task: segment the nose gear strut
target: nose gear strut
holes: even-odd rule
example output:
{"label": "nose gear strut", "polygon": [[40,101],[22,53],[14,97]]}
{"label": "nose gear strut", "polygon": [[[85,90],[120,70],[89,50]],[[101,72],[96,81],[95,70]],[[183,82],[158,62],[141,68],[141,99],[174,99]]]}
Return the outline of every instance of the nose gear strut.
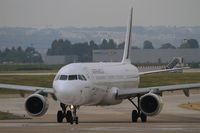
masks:
{"label": "nose gear strut", "polygon": [[[67,123],[74,124],[75,121],[75,124],[78,124],[78,118],[76,112],[77,114],[77,108],[78,110],[79,106],[73,105],[66,105],[62,103],[60,103],[60,106],[62,110],[59,110],[57,113],[57,121],[58,123],[62,123],[64,118],[66,118]],[[69,110],[66,109],[69,107]]]}

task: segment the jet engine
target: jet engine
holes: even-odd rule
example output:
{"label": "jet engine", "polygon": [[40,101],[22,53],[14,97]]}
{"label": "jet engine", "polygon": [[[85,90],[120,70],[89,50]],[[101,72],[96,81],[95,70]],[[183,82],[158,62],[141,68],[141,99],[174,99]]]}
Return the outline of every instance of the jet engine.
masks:
{"label": "jet engine", "polygon": [[46,97],[39,94],[33,94],[29,96],[26,100],[25,104],[25,108],[27,112],[30,116],[34,116],[36,117],[41,116],[45,114],[47,112],[48,108],[49,105]]}
{"label": "jet engine", "polygon": [[153,93],[150,93],[146,94],[140,98],[139,106],[142,112],[148,116],[151,116],[158,115],[162,109],[163,105],[163,104],[162,100],[160,96]]}

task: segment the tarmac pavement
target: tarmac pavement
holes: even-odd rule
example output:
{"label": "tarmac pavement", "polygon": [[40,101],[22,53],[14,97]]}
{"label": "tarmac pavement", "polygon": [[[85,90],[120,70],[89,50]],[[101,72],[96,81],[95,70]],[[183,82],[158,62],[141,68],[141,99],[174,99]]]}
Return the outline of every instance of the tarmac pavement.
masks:
{"label": "tarmac pavement", "polygon": [[[56,113],[60,108],[59,103],[51,99],[49,100],[50,106],[48,111],[45,116],[31,119],[17,120],[0,120],[0,133],[59,133],[63,132],[84,133],[95,133],[93,132],[102,133],[108,132],[111,133],[122,132],[131,133],[133,132],[144,133],[200,133],[200,111],[189,110],[177,107],[181,104],[184,103],[200,102],[200,94],[193,94],[188,98],[183,95],[169,95],[163,96],[164,106],[162,112],[158,116],[152,117],[148,117],[148,123],[140,123],[140,119],[138,123],[131,123],[131,110],[134,108],[130,102],[126,100],[121,104],[113,106],[96,107],[90,106],[81,107],[78,111],[79,119],[79,125],[71,125],[67,123],[60,123],[62,124],[56,122]],[[3,111],[9,111],[9,112],[24,116],[28,116],[24,110],[24,106],[25,98],[0,98],[0,110]]]}

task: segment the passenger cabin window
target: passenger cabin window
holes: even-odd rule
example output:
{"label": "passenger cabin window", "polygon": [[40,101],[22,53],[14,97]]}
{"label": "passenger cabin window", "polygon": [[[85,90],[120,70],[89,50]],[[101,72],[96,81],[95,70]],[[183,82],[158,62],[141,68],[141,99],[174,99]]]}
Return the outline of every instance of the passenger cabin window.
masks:
{"label": "passenger cabin window", "polygon": [[77,75],[69,75],[68,80],[77,80]]}
{"label": "passenger cabin window", "polygon": [[66,75],[60,75],[60,80],[67,80],[68,78],[68,76]]}

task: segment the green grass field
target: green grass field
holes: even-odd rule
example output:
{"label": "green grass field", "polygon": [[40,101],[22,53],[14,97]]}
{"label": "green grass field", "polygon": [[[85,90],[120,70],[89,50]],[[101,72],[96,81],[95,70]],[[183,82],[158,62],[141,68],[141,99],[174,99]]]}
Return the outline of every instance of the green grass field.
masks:
{"label": "green grass field", "polygon": [[140,85],[139,87],[145,87],[154,86],[171,85],[181,84],[194,83],[200,83],[200,73],[159,73],[155,74],[145,75],[141,76]]}
{"label": "green grass field", "polygon": [[[54,75],[26,75],[22,76],[16,75],[10,75],[6,76],[0,76],[0,83],[10,84],[25,85],[33,86],[46,87],[52,87],[52,82],[54,78]],[[11,90],[0,89],[0,94],[8,94],[19,93],[19,91],[15,91]]]}
{"label": "green grass field", "polygon": [[[158,73],[160,74],[155,74],[145,75],[141,76],[140,83],[139,87],[146,87],[157,86],[168,85],[183,84],[192,83],[196,83],[200,82],[200,73]],[[52,87],[52,82],[54,78],[54,75],[49,75],[51,76],[45,75],[40,75],[42,76],[36,75],[29,75],[21,76],[13,75],[10,75],[6,76],[0,76],[0,83],[14,84],[23,85],[35,86],[44,87]],[[16,93],[16,91],[4,90],[0,90],[0,94],[11,93]]]}
{"label": "green grass field", "polygon": [[0,68],[0,72],[4,72],[2,73],[9,72],[19,72],[30,71],[28,72],[34,71],[32,72],[37,71],[53,71],[53,72],[58,70],[64,65],[54,65],[38,64],[14,64],[2,65],[1,63]]}
{"label": "green grass field", "polygon": [[1,112],[0,110],[0,120],[8,120],[21,119],[27,119],[27,118],[19,116],[6,112]]}

